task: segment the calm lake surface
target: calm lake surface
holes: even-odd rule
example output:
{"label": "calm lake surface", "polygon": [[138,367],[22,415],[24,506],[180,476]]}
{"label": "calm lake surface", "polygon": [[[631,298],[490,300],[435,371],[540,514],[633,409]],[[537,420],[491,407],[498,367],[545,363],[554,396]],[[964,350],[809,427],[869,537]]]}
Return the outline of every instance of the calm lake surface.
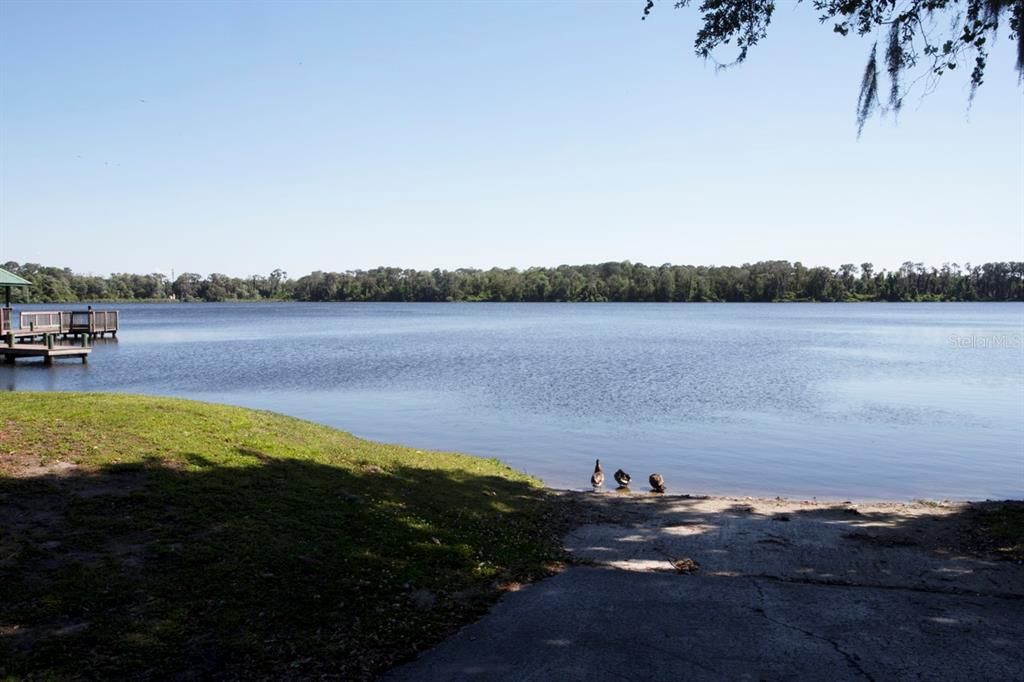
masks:
{"label": "calm lake surface", "polygon": [[[177,396],[269,409],[335,426],[370,439],[495,456],[558,487],[586,488],[595,457],[600,457],[609,473],[622,466],[642,483],[653,470],[664,474],[672,492],[868,499],[1024,497],[1024,305],[1008,304],[219,304],[95,306],[122,310],[119,341],[96,343],[89,363],[0,365],[0,387],[10,390],[118,391]],[[65,309],[51,304],[18,309]]]}

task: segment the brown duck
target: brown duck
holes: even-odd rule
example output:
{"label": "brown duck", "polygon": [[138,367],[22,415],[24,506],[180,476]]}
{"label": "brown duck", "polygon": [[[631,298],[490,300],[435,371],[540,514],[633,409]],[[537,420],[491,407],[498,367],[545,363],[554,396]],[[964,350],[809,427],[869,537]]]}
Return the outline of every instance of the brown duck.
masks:
{"label": "brown duck", "polygon": [[596,490],[604,485],[604,475],[599,458],[596,462],[594,471],[591,480],[592,487]]}
{"label": "brown duck", "polygon": [[664,479],[660,473],[654,473],[650,475],[649,480],[652,491],[658,493],[663,493],[666,491],[666,487]]}

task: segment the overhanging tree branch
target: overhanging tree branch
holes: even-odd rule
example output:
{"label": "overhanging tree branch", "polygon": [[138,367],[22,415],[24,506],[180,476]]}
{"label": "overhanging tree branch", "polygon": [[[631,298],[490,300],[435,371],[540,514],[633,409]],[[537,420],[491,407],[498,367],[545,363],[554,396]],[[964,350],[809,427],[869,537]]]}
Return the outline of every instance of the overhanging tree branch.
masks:
{"label": "overhanging tree branch", "polygon": [[[990,47],[1004,18],[1008,20],[1010,40],[1017,44],[1016,65],[1019,84],[1024,82],[1024,0],[810,0],[822,23],[833,23],[833,31],[843,36],[877,34],[886,27],[884,62],[889,84],[888,107],[881,107],[878,100],[877,38],[871,49],[861,82],[857,106],[858,136],[868,117],[879,111],[900,112],[905,96],[923,76],[915,77],[907,88],[903,85],[907,75],[916,70],[922,57],[927,60],[928,92],[944,74],[970,64],[970,103],[984,81]],[[694,52],[702,58],[714,61],[719,68],[745,62],[751,49],[766,37],[775,7],[774,0],[703,0],[698,7],[703,22],[694,40]],[[733,61],[720,62],[713,54],[727,44],[738,50]],[[643,19],[652,14],[656,0],[644,0]],[[695,0],[675,0],[674,7],[681,10],[691,7]],[[940,29],[940,21],[948,21],[948,29]]]}

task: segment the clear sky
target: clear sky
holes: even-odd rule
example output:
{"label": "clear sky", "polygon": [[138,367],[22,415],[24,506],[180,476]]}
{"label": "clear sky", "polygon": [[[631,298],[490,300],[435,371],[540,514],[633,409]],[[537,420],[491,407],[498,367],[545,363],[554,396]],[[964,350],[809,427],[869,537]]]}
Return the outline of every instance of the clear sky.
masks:
{"label": "clear sky", "polygon": [[931,96],[910,98],[899,120],[873,120],[858,142],[853,110],[869,42],[839,36],[817,23],[812,6],[780,1],[769,37],[741,67],[720,73],[691,53],[698,13],[660,2],[650,20],[640,22],[643,0],[600,3],[550,2],[178,2],[0,2],[0,259],[68,266],[79,272],[220,272],[241,276],[283,268],[293,275],[387,265],[418,268],[552,265],[627,259],[644,263],[734,264],[771,258],[834,266],[869,261],[890,269],[902,262],[1024,260],[1024,91],[1017,84],[1012,46],[1002,33],[993,51],[986,82],[969,110],[965,73],[956,73]]}

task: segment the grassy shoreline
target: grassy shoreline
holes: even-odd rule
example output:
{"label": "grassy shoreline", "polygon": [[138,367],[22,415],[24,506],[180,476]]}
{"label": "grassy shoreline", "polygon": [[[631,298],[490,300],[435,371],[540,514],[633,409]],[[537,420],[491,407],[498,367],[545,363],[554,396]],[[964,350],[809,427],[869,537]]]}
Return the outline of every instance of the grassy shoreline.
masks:
{"label": "grassy shoreline", "polygon": [[548,494],[540,482],[493,460],[372,443],[330,428],[271,413],[184,400],[108,394],[6,393],[0,404],[0,676],[64,677],[197,675],[370,678],[440,639],[484,610],[502,591],[541,575],[561,556]]}
{"label": "grassy shoreline", "polygon": [[[437,642],[483,612],[502,593],[557,569],[564,557],[560,537],[571,525],[609,522],[601,508],[618,496],[554,490],[496,460],[370,442],[324,426],[268,412],[185,400],[120,394],[12,393],[0,398],[0,678],[195,676],[370,679]],[[955,551],[984,552],[1020,562],[1024,557],[1024,503],[946,504]],[[935,503],[888,503],[898,515],[902,507]]]}

